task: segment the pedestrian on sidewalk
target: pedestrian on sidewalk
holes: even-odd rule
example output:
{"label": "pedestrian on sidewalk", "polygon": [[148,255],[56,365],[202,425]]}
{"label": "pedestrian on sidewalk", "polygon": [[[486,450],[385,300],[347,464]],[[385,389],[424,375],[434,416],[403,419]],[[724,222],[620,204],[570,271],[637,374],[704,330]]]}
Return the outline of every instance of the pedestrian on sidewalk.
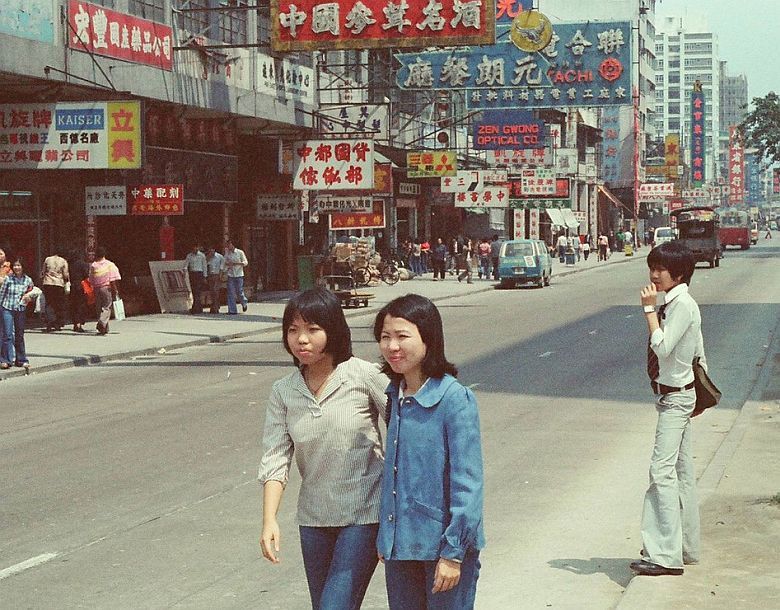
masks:
{"label": "pedestrian on sidewalk", "polygon": [[200,244],[194,243],[185,258],[193,301],[190,314],[203,314],[202,299],[202,294],[207,283],[208,273],[206,255],[202,252]]}
{"label": "pedestrian on sidewalk", "polygon": [[[696,402],[692,364],[697,357],[706,371],[707,366],[704,352],[699,306],[689,293],[689,284],[694,271],[695,261],[692,252],[678,240],[659,245],[651,251],[647,259],[651,283],[643,288],[640,294],[649,336],[647,369],[653,391],[656,396],[657,424],[649,474],[650,484],[645,496],[641,523],[642,559],[631,563],[630,568],[639,575],[682,575],[684,564],[698,563],[700,554],[700,525],[692,442],[691,418]],[[657,295],[661,292],[665,293],[662,306],[656,311]]]}
{"label": "pedestrian on sidewalk", "polygon": [[588,235],[583,241],[581,245],[583,257],[586,262],[588,260],[591,248],[590,241],[590,236]]}
{"label": "pedestrian on sidewalk", "polygon": [[431,269],[431,247],[429,242],[424,238],[421,243],[421,273],[424,274],[428,273]]}
{"label": "pedestrian on sidewalk", "polygon": [[387,391],[390,406],[382,487],[377,551],[385,566],[385,576],[390,610],[445,608],[467,610],[474,607],[480,565],[479,554],[485,543],[483,528],[483,502],[484,484],[478,407],[473,393],[457,381],[457,368],[446,360],[441,316],[433,303],[421,295],[409,294],[392,301],[380,310],[374,322],[374,335],[385,362],[383,369],[392,379]]}
{"label": "pedestrian on sidewalk", "polygon": [[215,314],[219,313],[220,305],[220,295],[223,278],[225,274],[224,256],[213,247],[209,247],[206,254],[210,308],[210,313]]}
{"label": "pedestrian on sidewalk", "polygon": [[491,262],[493,279],[498,282],[499,278],[499,255],[502,242],[497,234],[492,235],[492,240],[490,244],[491,252]]}
{"label": "pedestrian on sidewalk", "polygon": [[415,238],[411,247],[410,258],[410,266],[413,274],[416,276],[422,275],[423,271],[422,262],[422,257],[421,242],[419,238]]}
{"label": "pedestrian on sidewalk", "polygon": [[32,279],[24,273],[23,262],[18,258],[12,263],[12,273],[6,276],[0,287],[0,317],[2,317],[2,349],[0,353],[0,369],[8,369],[13,365],[19,367],[29,368],[29,362],[26,353],[24,338],[27,306],[35,289]]}
{"label": "pedestrian on sidewalk", "polygon": [[89,278],[89,266],[86,262],[83,253],[79,250],[74,250],[69,257],[68,265],[71,284],[69,299],[71,318],[74,332],[81,333],[85,332],[83,326],[86,322],[87,302],[87,298],[84,292],[82,281]]}
{"label": "pedestrian on sidewalk", "polygon": [[599,236],[597,241],[598,251],[598,261],[606,261],[608,257],[609,241],[608,237],[602,232]]}
{"label": "pedestrian on sidewalk", "polygon": [[[7,276],[12,273],[10,260],[8,261],[4,250],[0,247],[0,289]],[[5,351],[5,344],[2,339],[3,338],[4,328],[3,316],[0,314],[0,362],[8,361],[7,353]]]}
{"label": "pedestrian on sidewalk", "polygon": [[313,609],[356,609],[360,607],[378,560],[376,551],[383,456],[379,419],[385,417],[387,379],[378,366],[352,356],[351,334],[338,298],[327,289],[315,288],[296,295],[286,306],[283,316],[282,340],[286,351],[292,355],[296,370],[273,384],[267,410],[263,438],[264,453],[258,477],[263,487],[263,525],[260,544],[264,558],[275,564],[279,563],[281,534],[277,514],[294,456],[302,478],[297,505],[297,515],[304,566]]}
{"label": "pedestrian on sidewalk", "polygon": [[46,321],[46,332],[57,331],[61,330],[64,324],[66,288],[70,281],[68,262],[56,252],[44,260],[41,273],[43,291],[45,302],[45,310],[43,314]]}
{"label": "pedestrian on sidewalk", "polygon": [[113,262],[107,259],[105,247],[99,245],[95,251],[95,260],[91,263],[89,273],[89,281],[94,291],[98,318],[96,329],[99,335],[106,335],[109,330],[109,322],[111,315],[113,302],[119,295],[116,282],[122,279],[117,267]]}
{"label": "pedestrian on sidewalk", "polygon": [[565,262],[565,258],[566,250],[568,246],[568,239],[566,235],[562,232],[559,236],[556,243],[559,261],[561,263]]}
{"label": "pedestrian on sidewalk", "polygon": [[437,274],[443,281],[445,278],[445,269],[447,254],[447,247],[443,242],[442,238],[439,237],[431,253],[432,264],[433,268],[433,280],[437,282]]}
{"label": "pedestrian on sidewalk", "polygon": [[236,302],[238,298],[241,302],[243,312],[247,312],[248,301],[244,293],[244,279],[245,267],[248,266],[248,259],[243,251],[235,246],[232,240],[228,239],[225,245],[224,262],[227,279],[227,298],[228,314],[233,315],[238,315]]}
{"label": "pedestrian on sidewalk", "polygon": [[766,226],[766,232],[764,238],[767,239],[772,239],[771,227],[770,223],[767,223]]}
{"label": "pedestrian on sidewalk", "polygon": [[477,247],[477,252],[480,265],[478,275],[480,279],[490,279],[491,246],[487,237],[483,237]]}
{"label": "pedestrian on sidewalk", "polygon": [[460,270],[457,277],[459,282],[466,278],[468,284],[472,284],[472,267],[474,246],[472,239],[467,239],[462,248],[459,258],[458,267]]}

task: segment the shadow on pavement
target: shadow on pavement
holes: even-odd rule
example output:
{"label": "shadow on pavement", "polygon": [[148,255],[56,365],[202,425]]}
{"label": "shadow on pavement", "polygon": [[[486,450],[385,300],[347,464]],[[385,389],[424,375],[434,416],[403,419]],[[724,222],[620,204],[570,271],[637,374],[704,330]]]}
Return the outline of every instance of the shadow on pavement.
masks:
{"label": "shadow on pavement", "polygon": [[589,559],[557,559],[548,561],[548,565],[554,568],[567,571],[574,574],[583,575],[605,574],[614,582],[622,587],[626,587],[632,578],[632,573],[628,565],[637,558],[615,558],[593,557]]}

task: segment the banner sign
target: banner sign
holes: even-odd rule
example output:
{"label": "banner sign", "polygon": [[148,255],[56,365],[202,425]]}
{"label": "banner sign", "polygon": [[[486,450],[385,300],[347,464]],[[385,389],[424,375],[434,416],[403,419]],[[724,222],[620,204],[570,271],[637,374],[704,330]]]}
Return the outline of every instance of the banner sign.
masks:
{"label": "banner sign", "polygon": [[447,176],[441,177],[441,182],[440,189],[442,193],[448,193],[469,192],[478,191],[482,189],[484,185],[484,181],[481,173],[477,170],[458,170],[455,176]]}
{"label": "banner sign", "polygon": [[484,186],[481,190],[469,192],[459,192],[454,195],[454,204],[456,208],[507,208],[509,203],[509,190],[507,186],[497,186]]}
{"label": "banner sign", "polygon": [[51,44],[54,40],[54,0],[3,0],[0,10],[0,33]]}
{"label": "banner sign", "polygon": [[488,164],[494,166],[504,167],[511,171],[530,166],[552,166],[553,162],[552,151],[548,148],[542,149],[491,150],[486,152]]}
{"label": "banner sign", "polygon": [[[603,108],[602,115],[602,132],[603,136],[602,145],[602,179],[607,182],[613,185],[620,179],[621,169],[621,165],[620,152],[622,143],[622,139],[620,117],[620,109],[616,107]],[[578,168],[574,167],[569,169],[576,172]]]}
{"label": "banner sign", "polygon": [[706,178],[705,169],[705,100],[703,92],[700,85],[695,85],[692,93],[691,112],[692,121],[691,122],[692,133],[691,142],[691,157],[693,184],[696,188],[702,186]]}
{"label": "banner sign", "polygon": [[556,179],[554,169],[538,168],[536,169],[526,169],[521,171],[521,194],[530,196],[545,195],[554,195],[556,192]]}
{"label": "banner sign", "polygon": [[385,227],[385,215],[384,202],[380,200],[374,200],[372,210],[367,212],[334,213],[329,215],[329,229],[334,230],[357,229],[376,229]]}
{"label": "banner sign", "polygon": [[629,22],[587,22],[554,25],[554,34],[551,43],[538,53],[525,53],[510,42],[501,42],[491,46],[396,54],[401,66],[397,74],[397,84],[403,90],[467,90],[466,101],[470,109],[495,109],[631,105],[631,26]]}
{"label": "banner sign", "polygon": [[372,140],[337,140],[312,140],[295,142],[293,149],[293,188],[297,190],[369,190],[373,188],[374,149]]}
{"label": "banner sign", "polygon": [[122,185],[115,186],[85,186],[85,214],[88,216],[126,215],[127,211],[126,200],[126,187]]}
{"label": "banner sign", "polygon": [[693,189],[683,189],[682,194],[683,199],[695,200],[710,200],[710,195],[708,189],[702,188],[697,188]]}
{"label": "banner sign", "polygon": [[537,209],[530,209],[529,214],[528,237],[530,239],[540,239],[540,211]]}
{"label": "banner sign", "polygon": [[[276,98],[282,101],[296,101],[308,106],[314,106],[316,80],[314,76],[314,69],[287,58],[277,58],[261,53],[256,53],[257,92]],[[231,49],[231,53],[238,51]]]}
{"label": "banner sign", "polygon": [[736,126],[729,126],[729,184],[730,188],[729,203],[733,205],[743,204],[745,201],[745,179],[744,149]]}
{"label": "banner sign", "polygon": [[746,201],[751,204],[756,204],[763,201],[761,185],[761,170],[759,160],[754,152],[745,155],[745,161],[746,171],[745,175],[746,181]]}
{"label": "banner sign", "polygon": [[348,134],[352,136],[365,136],[381,140],[387,140],[389,136],[389,125],[388,106],[384,104],[359,104],[361,105],[328,106],[320,107],[316,114],[319,120],[320,131],[324,134]]}
{"label": "banner sign", "polygon": [[772,192],[774,194],[780,194],[780,168],[773,168]]}
{"label": "banner sign", "polygon": [[545,140],[544,121],[535,119],[530,111],[497,111],[491,110],[482,112],[482,119],[473,122],[473,147],[478,150],[527,149],[545,148]]}
{"label": "banner sign", "polygon": [[495,24],[496,12],[494,0],[471,0],[442,3],[437,1],[419,2],[376,0],[340,0],[324,3],[319,0],[297,0],[293,3],[282,0],[271,0],[272,47],[274,51],[319,51],[332,49],[407,48],[419,47],[492,44],[495,39]]}
{"label": "banner sign", "polygon": [[298,220],[299,209],[302,205],[298,194],[282,193],[263,193],[256,196],[256,219],[261,220],[284,221],[293,220]]}
{"label": "banner sign", "polygon": [[646,183],[639,185],[638,196],[638,201],[646,203],[659,202],[663,202],[669,197],[673,197],[675,193],[674,188],[674,183]]}
{"label": "banner sign", "polygon": [[48,104],[14,104],[0,105],[0,170],[21,169],[135,169],[141,167],[141,102],[85,102]]}
{"label": "banner sign", "polygon": [[127,191],[130,208],[130,215],[184,215],[183,198],[184,188],[182,184],[160,184],[158,185],[140,185],[128,187]]}
{"label": "banner sign", "polygon": [[513,239],[525,239],[525,231],[526,227],[525,218],[525,209],[514,209],[513,212]]}
{"label": "banner sign", "polygon": [[392,196],[393,194],[392,163],[374,163],[374,176],[373,195]]}
{"label": "banner sign", "polygon": [[680,136],[677,134],[670,134],[665,136],[665,143],[664,156],[666,172],[666,178],[671,181],[678,180],[678,168],[681,164],[680,155]]}
{"label": "banner sign", "polygon": [[426,151],[407,153],[407,178],[422,178],[448,176],[456,176],[457,168],[457,157],[455,152],[451,151]]}
{"label": "banner sign", "polygon": [[522,182],[522,177],[510,177],[509,183],[510,207],[517,209],[526,208],[530,209],[552,207],[571,207],[570,190],[570,180],[567,178],[555,178],[555,192],[544,196],[534,195],[530,195],[523,193]]}
{"label": "banner sign", "polygon": [[315,203],[317,213],[361,212],[372,212],[374,199],[371,195],[359,196],[347,195],[343,196],[339,196],[318,194]]}
{"label": "banner sign", "polygon": [[68,11],[67,46],[71,49],[130,62],[153,66],[169,71],[173,70],[173,33],[170,27],[79,0],[69,0]]}

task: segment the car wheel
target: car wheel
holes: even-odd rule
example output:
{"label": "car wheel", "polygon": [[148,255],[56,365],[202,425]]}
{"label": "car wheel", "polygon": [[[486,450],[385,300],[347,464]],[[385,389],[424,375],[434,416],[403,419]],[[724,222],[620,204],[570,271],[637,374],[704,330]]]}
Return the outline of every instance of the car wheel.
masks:
{"label": "car wheel", "polygon": [[715,267],[719,267],[719,264],[720,258],[716,255],[714,259],[714,265]]}

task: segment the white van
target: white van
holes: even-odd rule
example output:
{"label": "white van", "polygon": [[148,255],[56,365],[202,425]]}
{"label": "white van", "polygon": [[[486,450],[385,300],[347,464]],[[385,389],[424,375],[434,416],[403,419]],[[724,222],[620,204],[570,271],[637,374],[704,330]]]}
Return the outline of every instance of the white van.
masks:
{"label": "white van", "polygon": [[675,238],[674,230],[670,227],[666,226],[667,227],[656,227],[653,238],[653,247],[657,246],[663,243],[671,241]]}

